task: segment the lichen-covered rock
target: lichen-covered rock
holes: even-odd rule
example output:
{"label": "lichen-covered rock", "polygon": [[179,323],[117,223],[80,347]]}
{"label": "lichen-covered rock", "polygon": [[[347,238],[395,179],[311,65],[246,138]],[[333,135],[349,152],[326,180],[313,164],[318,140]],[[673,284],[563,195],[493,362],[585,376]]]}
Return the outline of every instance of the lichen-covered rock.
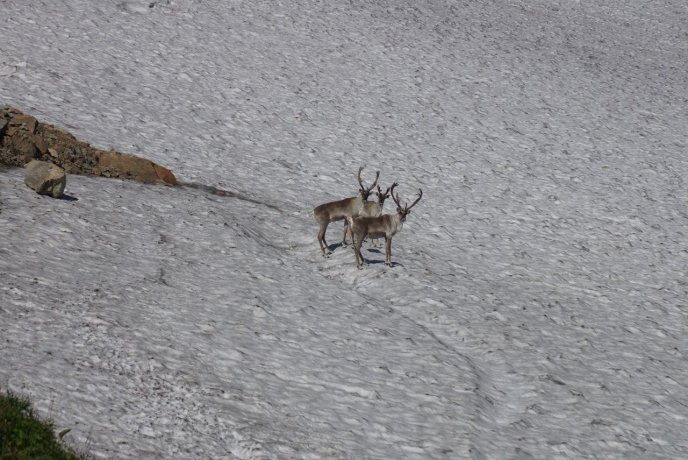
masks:
{"label": "lichen-covered rock", "polygon": [[173,174],[168,170],[148,160],[134,156],[111,151],[100,151],[98,157],[98,163],[95,169],[96,173],[113,177],[127,178],[146,183],[164,182],[171,185],[176,185],[176,180]]}
{"label": "lichen-covered rock", "polygon": [[0,164],[22,166],[34,159],[50,162],[62,168],[68,174],[86,174],[134,180],[149,183],[163,183],[176,186],[176,178],[171,171],[149,160],[120,152],[97,149],[84,142],[78,141],[73,135],[61,128],[45,123],[40,122],[33,117],[25,114],[15,108],[6,106],[0,108],[0,135],[0,153]]}
{"label": "lichen-covered rock", "polygon": [[32,135],[35,133],[38,122],[34,117],[28,115],[22,114],[16,114],[10,122],[10,126],[18,130],[23,130]]}
{"label": "lichen-covered rock", "polygon": [[25,184],[40,194],[45,195],[49,195],[55,198],[62,198],[66,184],[66,176],[63,169],[51,163],[37,160],[32,160],[26,165]]}
{"label": "lichen-covered rock", "polygon": [[22,164],[26,164],[32,160],[39,159],[39,152],[33,139],[29,136],[15,136],[10,144],[14,151],[18,159],[17,161]]}

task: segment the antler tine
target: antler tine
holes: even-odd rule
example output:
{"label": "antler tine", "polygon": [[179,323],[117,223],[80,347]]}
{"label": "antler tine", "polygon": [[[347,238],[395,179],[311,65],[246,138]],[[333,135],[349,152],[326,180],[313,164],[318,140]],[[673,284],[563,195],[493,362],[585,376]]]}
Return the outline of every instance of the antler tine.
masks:
{"label": "antler tine", "polygon": [[396,203],[397,207],[401,209],[402,207],[399,201],[398,192],[395,197],[395,195],[393,191],[396,186],[398,186],[398,183],[394,182],[392,186],[390,188],[390,194],[395,203]]}
{"label": "antler tine", "polygon": [[422,191],[423,190],[419,189],[418,197],[411,205],[406,207],[407,212],[409,210],[419,202],[422,197]]}
{"label": "antler tine", "polygon": [[379,171],[376,172],[376,176],[375,180],[370,187],[365,187],[363,184],[362,180],[361,173],[364,168],[364,166],[360,166],[362,167],[359,167],[357,178],[362,192],[364,192],[368,194],[372,191],[377,183],[380,173]]}
{"label": "antler tine", "polygon": [[366,190],[369,192],[374,188],[377,183],[378,179],[379,179],[380,171],[376,171],[376,177],[372,185]]}

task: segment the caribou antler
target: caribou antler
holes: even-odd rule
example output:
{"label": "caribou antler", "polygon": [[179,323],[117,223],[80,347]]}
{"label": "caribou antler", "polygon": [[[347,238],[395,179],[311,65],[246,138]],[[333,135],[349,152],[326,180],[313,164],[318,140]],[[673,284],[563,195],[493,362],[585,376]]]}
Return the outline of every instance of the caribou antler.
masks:
{"label": "caribou antler", "polygon": [[410,213],[410,209],[414,207],[418,203],[422,197],[422,191],[420,188],[418,194],[418,198],[409,206],[407,201],[403,207],[400,203],[398,193],[395,195],[392,190],[399,184],[394,183],[390,191],[392,197],[397,206],[397,211],[400,215],[403,221],[408,214]]}
{"label": "caribou antler", "polygon": [[396,204],[399,211],[400,209],[401,211],[402,207],[399,201],[398,194],[397,192],[396,197],[394,193],[394,188],[399,184],[395,182],[392,186],[390,192],[391,196]]}
{"label": "caribou antler", "polygon": [[399,184],[395,182],[391,185],[393,186],[388,187],[386,191],[383,193],[381,188],[379,185],[377,186],[378,194],[378,201],[381,206],[383,205],[385,200],[391,196],[390,194],[393,188],[397,186]]}
{"label": "caribou antler", "polygon": [[357,178],[358,176],[358,181],[360,185],[360,192],[362,195],[364,200],[366,200],[377,183],[379,176],[380,172],[378,170],[376,173],[376,177],[372,185],[368,188],[366,188],[363,184],[361,176],[361,173],[364,168],[364,166],[359,167]]}
{"label": "caribou antler", "polygon": [[408,204],[405,208],[407,213],[409,212],[411,208],[412,208],[419,202],[422,197],[422,191],[419,187],[418,196],[418,197],[409,207]]}

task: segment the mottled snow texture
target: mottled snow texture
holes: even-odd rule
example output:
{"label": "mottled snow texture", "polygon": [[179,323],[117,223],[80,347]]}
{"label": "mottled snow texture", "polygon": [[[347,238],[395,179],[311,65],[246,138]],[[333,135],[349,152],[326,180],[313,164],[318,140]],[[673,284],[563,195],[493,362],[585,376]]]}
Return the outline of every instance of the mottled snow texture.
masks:
{"label": "mottled snow texture", "polygon": [[[688,457],[688,213],[688,10],[681,0],[285,1],[168,0],[164,1],[0,0],[0,99],[95,146],[143,156],[172,169],[181,182],[200,184],[173,188],[83,176],[69,176],[66,201],[40,197],[24,185],[22,169],[0,172],[0,386],[30,395],[40,413],[73,430],[66,438],[100,457],[129,458],[683,458]],[[320,256],[311,209],[318,204],[356,194],[359,165],[367,182],[379,168],[383,188],[398,180],[400,197],[410,201],[420,187],[425,194],[392,244],[394,267],[384,267],[384,252],[364,246],[369,265],[357,271],[352,248],[336,248],[330,259]],[[334,223],[327,234],[331,244],[341,236],[342,223]],[[203,185],[228,190],[225,196],[209,194]]]}

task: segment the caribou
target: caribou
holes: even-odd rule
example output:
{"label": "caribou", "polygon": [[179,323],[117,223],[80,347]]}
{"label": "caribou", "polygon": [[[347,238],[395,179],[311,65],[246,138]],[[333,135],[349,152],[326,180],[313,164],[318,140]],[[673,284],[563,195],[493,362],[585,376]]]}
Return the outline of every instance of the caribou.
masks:
{"label": "caribou", "polygon": [[[359,217],[379,217],[382,213],[385,200],[390,197],[390,193],[393,188],[398,185],[395,181],[392,186],[387,188],[387,189],[384,193],[378,184],[376,193],[378,200],[377,202],[371,201],[366,201],[364,204],[364,208]],[[347,237],[351,232],[348,220],[345,220],[344,237],[343,235],[342,245],[347,246]],[[371,241],[372,246],[375,247],[375,243]],[[353,235],[352,237],[352,245],[353,243]]]}
{"label": "caribou", "polygon": [[318,240],[323,256],[329,255],[329,248],[325,239],[325,234],[329,223],[351,217],[357,217],[363,213],[367,200],[378,181],[380,172],[377,170],[375,179],[373,183],[370,187],[365,187],[362,182],[361,173],[364,168],[363,166],[359,168],[357,176],[360,187],[359,192],[357,196],[322,204],[314,208],[313,213],[315,219],[319,224]]}
{"label": "caribou", "polygon": [[401,230],[404,223],[412,208],[419,202],[422,197],[422,189],[419,190],[417,199],[409,206],[407,201],[403,207],[399,200],[398,194],[394,194],[396,183],[391,187],[390,194],[397,206],[397,213],[383,215],[376,217],[364,217],[348,216],[347,219],[352,232],[353,244],[354,251],[358,269],[362,268],[363,263],[366,262],[361,252],[361,246],[364,238],[368,236],[371,238],[385,238],[385,265],[391,266],[391,247],[392,237]]}

